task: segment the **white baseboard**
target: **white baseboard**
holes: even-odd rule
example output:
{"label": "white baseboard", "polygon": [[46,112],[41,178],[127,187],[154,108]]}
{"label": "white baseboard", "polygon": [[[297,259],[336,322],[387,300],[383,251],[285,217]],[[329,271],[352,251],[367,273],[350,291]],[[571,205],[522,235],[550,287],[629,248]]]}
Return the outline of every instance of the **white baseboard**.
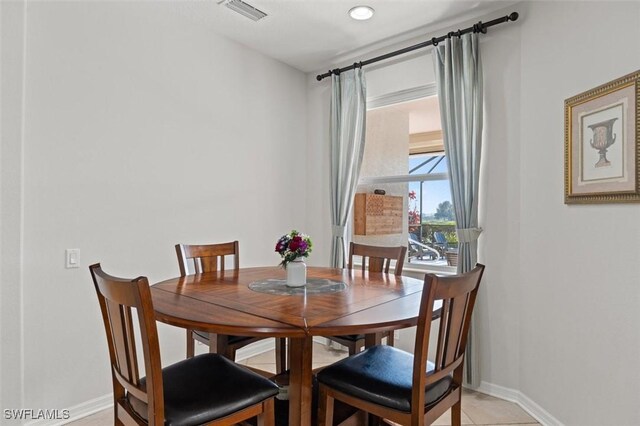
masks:
{"label": "white baseboard", "polygon": [[106,395],[90,400],[69,408],[70,418],[63,420],[52,420],[46,419],[36,420],[26,423],[25,426],[56,426],[66,424],[80,419],[96,413],[103,410],[113,407],[113,394],[111,393]]}
{"label": "white baseboard", "polygon": [[261,340],[250,345],[237,350],[236,353],[236,361],[242,361],[252,357],[275,349],[275,339],[272,338],[268,339]]}
{"label": "white baseboard", "polygon": [[[239,349],[236,353],[236,361],[242,361],[251,357],[256,356],[274,349],[275,345],[275,339],[265,339],[243,348]],[[312,340],[314,343],[318,343],[324,345],[329,345],[333,343],[337,346],[341,346],[336,343],[331,341],[324,337],[318,336],[314,336]]]}
{"label": "white baseboard", "polygon": [[[482,381],[480,386],[473,390],[492,396],[512,402],[517,404],[544,426],[563,426],[563,424],[535,402],[520,391],[486,382]],[[80,419],[109,408],[113,406],[113,398],[112,394],[108,394],[101,397],[90,400],[70,408],[70,418],[65,420],[38,420],[27,423],[25,426],[56,426],[66,424]],[[237,360],[245,359],[272,350],[274,344],[272,340],[268,339],[241,349],[237,353]],[[314,341],[324,344],[326,343],[326,339],[314,337]]]}
{"label": "white baseboard", "polygon": [[493,384],[488,382],[482,381],[479,387],[473,390],[492,396],[512,402],[517,404],[524,410],[534,418],[542,425],[547,426],[564,426],[561,422],[530,398],[521,392],[517,390]]}

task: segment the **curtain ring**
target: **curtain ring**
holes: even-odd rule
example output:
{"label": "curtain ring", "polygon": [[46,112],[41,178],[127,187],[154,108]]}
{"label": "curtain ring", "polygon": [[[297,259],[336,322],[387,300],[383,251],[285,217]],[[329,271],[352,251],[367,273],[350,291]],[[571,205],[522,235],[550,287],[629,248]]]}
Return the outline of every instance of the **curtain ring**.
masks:
{"label": "curtain ring", "polygon": [[431,40],[433,46],[437,46],[438,45],[438,41],[436,37],[433,37]]}
{"label": "curtain ring", "polygon": [[454,34],[454,32],[449,32],[447,35],[447,36],[450,40]]}
{"label": "curtain ring", "polygon": [[479,33],[486,34],[486,29],[483,24],[482,21],[480,21],[476,24],[474,24],[473,29],[473,30],[475,33]]}
{"label": "curtain ring", "polygon": [[341,72],[339,68],[337,68],[332,71],[334,75],[335,74],[337,76],[338,76],[342,73]]}
{"label": "curtain ring", "polygon": [[462,34],[462,32],[459,28],[456,34],[456,36],[460,38]]}

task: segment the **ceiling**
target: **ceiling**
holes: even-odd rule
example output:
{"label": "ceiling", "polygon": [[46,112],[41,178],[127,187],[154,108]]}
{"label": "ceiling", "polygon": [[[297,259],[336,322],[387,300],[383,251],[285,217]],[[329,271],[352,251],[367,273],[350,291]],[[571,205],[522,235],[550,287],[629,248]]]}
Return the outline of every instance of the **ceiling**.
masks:
{"label": "ceiling", "polygon": [[[323,70],[336,65],[335,60],[382,41],[393,39],[399,41],[424,34],[429,37],[436,36],[430,28],[439,28],[447,21],[467,19],[474,16],[479,16],[510,5],[514,1],[416,0],[244,0],[269,15],[265,19],[255,22],[222,5],[217,4],[219,0],[187,1],[176,1],[180,14],[208,26],[215,32],[306,72]],[[373,18],[367,21],[355,21],[348,16],[348,9],[359,4],[365,4],[374,8],[376,12]]]}
{"label": "ceiling", "polygon": [[409,154],[440,153],[444,150],[443,145],[438,97],[436,96],[431,96],[425,98],[391,105],[375,109],[376,112],[382,111],[383,115],[376,114],[375,116],[379,120],[383,118],[387,112],[393,114],[399,114],[408,118],[409,130]]}
{"label": "ceiling", "polygon": [[409,116],[409,134],[414,134],[441,130],[441,122],[439,104],[437,95],[420,99],[391,105],[385,108],[390,111],[401,112]]}

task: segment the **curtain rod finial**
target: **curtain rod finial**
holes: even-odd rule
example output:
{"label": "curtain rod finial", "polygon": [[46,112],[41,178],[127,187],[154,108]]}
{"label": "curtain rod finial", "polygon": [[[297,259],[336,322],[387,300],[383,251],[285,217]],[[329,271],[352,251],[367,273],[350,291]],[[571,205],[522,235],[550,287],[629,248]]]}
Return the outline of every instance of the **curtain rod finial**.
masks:
{"label": "curtain rod finial", "polygon": [[510,21],[515,21],[519,18],[519,14],[516,12],[514,12],[507,16]]}

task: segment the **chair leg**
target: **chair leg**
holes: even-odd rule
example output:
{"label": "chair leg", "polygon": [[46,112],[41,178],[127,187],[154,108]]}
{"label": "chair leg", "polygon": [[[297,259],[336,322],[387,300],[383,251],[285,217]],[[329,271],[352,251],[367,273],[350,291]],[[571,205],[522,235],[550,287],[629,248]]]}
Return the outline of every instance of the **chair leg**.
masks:
{"label": "chair leg", "polygon": [[358,345],[355,343],[351,343],[350,345],[349,343],[348,350],[349,356],[351,356],[355,355],[358,351]]}
{"label": "chair leg", "polygon": [[186,358],[191,358],[194,356],[195,352],[195,340],[193,336],[193,331],[187,328],[186,333]]}
{"label": "chair leg", "polygon": [[124,426],[124,424],[118,417],[118,411],[119,403],[117,400],[117,398],[114,398],[113,412],[114,420],[114,426]]}
{"label": "chair leg", "polygon": [[279,374],[285,372],[287,367],[286,338],[276,338],[276,350],[275,348],[276,356],[276,373]]}
{"label": "chair leg", "polygon": [[257,426],[275,426],[275,417],[274,402],[274,398],[271,398],[263,402],[263,412],[257,416]]}
{"label": "chair leg", "polygon": [[394,330],[390,330],[388,333],[387,338],[387,345],[390,346],[394,346],[395,334]]}
{"label": "chair leg", "polygon": [[368,426],[379,426],[382,424],[381,421],[380,417],[370,413],[367,413],[367,419],[366,421]]}
{"label": "chair leg", "polygon": [[210,333],[209,336],[209,353],[219,353],[218,349],[218,343],[219,345],[218,339],[218,335],[214,333]]}
{"label": "chair leg", "polygon": [[454,426],[460,426],[461,424],[461,401],[459,400],[458,402],[451,407],[451,425]]}
{"label": "chair leg", "polygon": [[325,387],[321,385],[319,390],[318,405],[318,419],[317,426],[333,426],[334,399],[328,395]]}

